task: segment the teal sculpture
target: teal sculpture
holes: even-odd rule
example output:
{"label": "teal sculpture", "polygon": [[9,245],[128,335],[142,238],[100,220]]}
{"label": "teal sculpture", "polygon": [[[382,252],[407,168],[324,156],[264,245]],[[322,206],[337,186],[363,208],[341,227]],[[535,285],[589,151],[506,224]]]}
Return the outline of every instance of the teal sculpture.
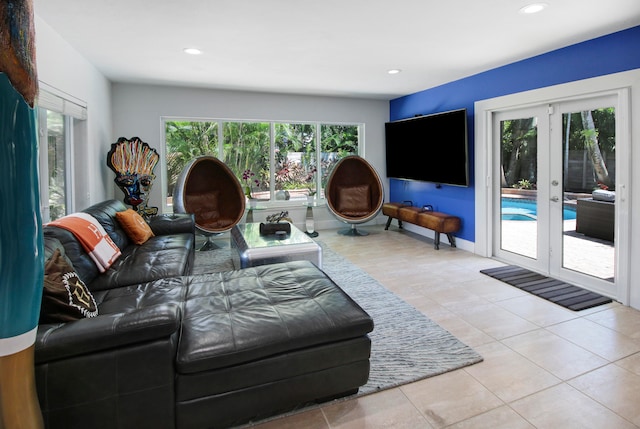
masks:
{"label": "teal sculpture", "polygon": [[34,104],[38,89],[35,56],[34,18],[32,0],[3,0],[0,4],[0,428],[43,428],[43,421],[38,402],[34,373],[34,347],[39,317],[44,272],[42,225],[39,200],[37,122]]}
{"label": "teal sculpture", "polygon": [[2,345],[6,339],[29,334],[33,344],[38,323],[43,279],[43,246],[37,172],[38,158],[36,113],[13,87],[4,73],[0,74],[0,170],[0,354],[4,354],[8,351]]}

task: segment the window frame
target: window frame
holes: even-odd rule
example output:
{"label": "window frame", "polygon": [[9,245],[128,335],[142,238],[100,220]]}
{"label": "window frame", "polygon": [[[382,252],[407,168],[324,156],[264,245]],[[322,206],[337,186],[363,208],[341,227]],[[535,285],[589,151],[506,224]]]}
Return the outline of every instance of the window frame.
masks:
{"label": "window frame", "polygon": [[[321,167],[322,153],[322,136],[321,131],[323,126],[352,126],[357,128],[357,155],[363,156],[365,147],[364,130],[365,123],[359,122],[286,120],[233,119],[223,118],[189,117],[161,116],[161,167],[163,172],[161,180],[161,196],[163,213],[172,213],[173,205],[168,202],[168,190],[167,141],[166,126],[167,122],[217,122],[217,131],[218,135],[217,154],[213,155],[224,161],[224,124],[230,122],[255,123],[269,123],[269,199],[260,200],[260,205],[269,208],[283,208],[300,206],[304,202],[300,199],[290,200],[276,200],[275,166],[276,168],[275,153],[276,136],[275,129],[277,124],[294,124],[311,125],[315,127],[315,149],[316,165]],[[317,194],[318,204],[324,204],[324,190],[322,186],[322,175],[319,168],[315,178],[315,187]]]}
{"label": "window frame", "polygon": [[52,87],[43,82],[39,82],[39,92],[36,105],[38,116],[38,134],[40,150],[38,155],[39,173],[39,190],[41,214],[43,222],[50,222],[49,185],[48,150],[41,150],[48,147],[48,134],[47,111],[63,115],[65,164],[64,169],[65,215],[75,211],[74,146],[77,142],[78,137],[75,132],[79,125],[87,121],[87,108],[86,103]]}

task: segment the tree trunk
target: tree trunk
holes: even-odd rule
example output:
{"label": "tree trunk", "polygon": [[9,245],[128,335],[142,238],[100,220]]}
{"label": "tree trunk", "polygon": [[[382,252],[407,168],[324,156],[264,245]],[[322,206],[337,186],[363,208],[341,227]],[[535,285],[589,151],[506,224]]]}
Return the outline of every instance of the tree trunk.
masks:
{"label": "tree trunk", "polygon": [[608,171],[601,153],[598,142],[598,137],[591,111],[582,111],[581,116],[583,127],[583,134],[585,139],[584,143],[595,172],[598,182],[599,182],[607,186],[611,185]]}
{"label": "tree trunk", "polygon": [[521,140],[516,140],[518,141],[514,141],[512,150],[510,154],[509,168],[507,172],[506,182],[508,186],[514,185],[518,180],[521,167],[520,162],[520,150],[522,145]]}

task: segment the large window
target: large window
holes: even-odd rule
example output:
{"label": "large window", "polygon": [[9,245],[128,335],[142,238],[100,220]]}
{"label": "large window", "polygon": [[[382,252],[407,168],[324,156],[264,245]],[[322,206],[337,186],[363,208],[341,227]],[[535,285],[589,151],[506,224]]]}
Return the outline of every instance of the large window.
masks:
{"label": "large window", "polygon": [[58,219],[74,210],[72,157],[73,153],[74,129],[86,119],[86,106],[78,100],[71,100],[57,94],[57,90],[50,88],[44,89],[41,85],[38,101],[39,166],[41,215],[43,222]]}
{"label": "large window", "polygon": [[174,187],[180,173],[190,160],[200,155],[213,155],[224,161],[236,175],[245,189],[245,193],[264,201],[305,200],[310,194],[323,198],[323,189],[331,169],[338,160],[347,155],[359,153],[362,124],[337,124],[270,122],[165,120],[166,161],[168,177],[165,191],[167,206],[171,206]]}
{"label": "large window", "polygon": [[42,216],[46,220],[55,220],[67,214],[68,198],[67,185],[69,181],[67,176],[68,168],[67,155],[69,144],[69,118],[61,113],[40,109],[40,140],[41,156],[46,155],[41,161],[41,171],[42,187],[41,194],[43,210]]}

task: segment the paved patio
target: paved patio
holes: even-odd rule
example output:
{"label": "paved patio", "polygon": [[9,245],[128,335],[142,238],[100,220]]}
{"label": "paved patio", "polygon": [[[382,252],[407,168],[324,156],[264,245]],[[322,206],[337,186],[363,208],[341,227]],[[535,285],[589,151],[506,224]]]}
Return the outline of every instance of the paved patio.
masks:
{"label": "paved patio", "polygon": [[[575,232],[575,220],[565,220],[564,225],[564,246],[563,259],[565,268],[581,272],[599,278],[613,281],[615,273],[615,250],[614,243],[585,236]],[[502,221],[503,249],[533,258],[536,256],[537,221],[506,221]]]}

